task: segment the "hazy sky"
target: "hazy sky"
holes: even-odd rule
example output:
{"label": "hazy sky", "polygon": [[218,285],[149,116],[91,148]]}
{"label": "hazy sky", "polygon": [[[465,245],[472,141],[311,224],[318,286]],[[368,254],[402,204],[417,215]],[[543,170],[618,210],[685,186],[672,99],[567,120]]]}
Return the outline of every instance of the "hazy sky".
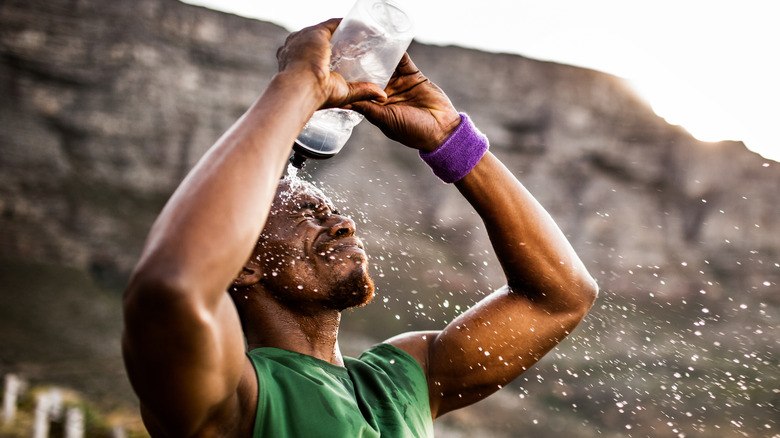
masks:
{"label": "hazy sky", "polygon": [[[780,160],[780,2],[773,0],[657,0],[649,1],[603,0],[580,1],[576,0],[476,0],[468,1],[396,0],[415,20],[418,41],[433,44],[451,44],[496,52],[515,53],[534,58],[593,68],[628,79],[640,94],[649,101],[657,113],[672,123],[681,125],[702,141],[741,140],[750,148],[768,158]],[[276,0],[186,0],[193,3],[277,23],[292,31],[333,17],[344,16],[354,0]]]}

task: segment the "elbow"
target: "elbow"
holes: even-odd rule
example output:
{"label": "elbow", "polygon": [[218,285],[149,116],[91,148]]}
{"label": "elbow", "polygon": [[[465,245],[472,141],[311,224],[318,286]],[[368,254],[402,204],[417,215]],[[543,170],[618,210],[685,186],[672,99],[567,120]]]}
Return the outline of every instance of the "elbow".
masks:
{"label": "elbow", "polygon": [[562,289],[564,293],[556,297],[558,298],[549,302],[553,312],[561,312],[569,314],[578,321],[584,319],[594,305],[599,293],[599,288],[597,282],[587,273],[580,277],[569,281]]}
{"label": "elbow", "polygon": [[550,315],[557,315],[562,320],[562,327],[566,327],[566,333],[567,335],[586,318],[594,304],[598,296],[599,290],[597,283],[589,276],[587,276],[580,281],[572,284],[566,289],[565,294],[561,296],[556,300],[552,300],[545,305],[546,312]]}
{"label": "elbow", "polygon": [[580,320],[584,318],[590,310],[598,297],[599,291],[599,287],[596,281],[591,276],[587,275],[582,280],[578,282],[576,288],[571,291],[573,298],[570,302],[573,304],[574,310],[580,316]]}
{"label": "elbow", "polygon": [[599,294],[599,286],[595,279],[583,269],[573,275],[555,276],[545,279],[549,281],[532,283],[526,282],[508,282],[509,290],[521,293],[539,305],[547,308],[550,313],[557,313],[561,312],[579,316],[583,319],[594,304]]}
{"label": "elbow", "polygon": [[581,293],[584,299],[587,303],[588,310],[592,307],[598,297],[599,293],[599,288],[598,284],[595,279],[588,275],[581,289]]}

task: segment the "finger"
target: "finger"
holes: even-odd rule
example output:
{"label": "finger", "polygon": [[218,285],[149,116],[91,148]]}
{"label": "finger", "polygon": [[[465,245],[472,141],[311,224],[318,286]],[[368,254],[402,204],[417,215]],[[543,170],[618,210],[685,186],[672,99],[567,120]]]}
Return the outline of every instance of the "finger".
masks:
{"label": "finger", "polygon": [[397,74],[402,75],[406,75],[415,73],[420,71],[419,70],[414,63],[407,52],[405,52],[400,61],[396,69]]}
{"label": "finger", "polygon": [[332,36],[342,19],[340,18],[333,18],[319,24],[318,26],[322,26],[329,30]]}
{"label": "finger", "polygon": [[366,117],[369,122],[374,124],[383,117],[385,112],[386,112],[386,108],[381,105],[371,101],[365,100],[367,101],[361,101],[355,102],[349,105],[349,109],[354,110]]}
{"label": "finger", "polygon": [[311,38],[319,38],[324,32],[327,40],[331,40],[330,39],[341,21],[341,18],[333,18],[318,24],[307,27],[296,32],[291,33],[287,38],[283,47],[290,45],[293,40],[298,39],[302,39],[301,43],[305,44],[310,41]]}
{"label": "finger", "polygon": [[393,95],[399,92],[407,91],[419,84],[428,81],[427,79],[413,62],[407,53],[405,53],[399,62],[386,88],[389,95]]}
{"label": "finger", "polygon": [[387,100],[387,94],[378,85],[368,82],[354,82],[352,83],[347,83],[348,88],[348,92],[347,96],[342,103],[342,105],[351,104],[362,101],[372,101],[383,102]]}
{"label": "finger", "polygon": [[318,24],[302,30],[298,33],[303,33],[308,31],[315,35],[321,35],[325,36],[326,40],[330,41],[333,34],[341,21],[341,18],[333,18]]}
{"label": "finger", "polygon": [[404,140],[405,127],[401,120],[399,115],[391,108],[372,101],[360,101],[351,105],[351,108],[364,116],[366,120],[380,129],[384,135],[391,139],[402,143],[407,144]]}

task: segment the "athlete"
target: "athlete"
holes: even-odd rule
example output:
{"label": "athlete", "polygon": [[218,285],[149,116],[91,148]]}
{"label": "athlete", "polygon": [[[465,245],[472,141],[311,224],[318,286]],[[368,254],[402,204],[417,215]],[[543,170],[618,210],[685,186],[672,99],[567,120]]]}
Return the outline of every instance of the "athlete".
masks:
{"label": "athlete", "polygon": [[[597,286],[553,220],[505,166],[488,149],[487,140],[465,115],[457,112],[443,91],[426,78],[406,54],[385,90],[369,83],[346,83],[340,75],[329,71],[329,40],[339,21],[331,20],[292,34],[277,53],[279,70],[261,96],[209,150],[178,187],[154,223],[124,296],[125,328],[122,341],[127,372],[140,401],[143,420],[154,437],[432,437],[432,421],[446,413],[481,400],[519,376],[570,333],[585,316],[596,298]],[[358,111],[393,140],[417,150],[436,175],[459,191],[483,219],[507,283],[438,331],[404,333],[383,342],[356,358],[342,357],[337,340],[341,311],[368,303],[374,294],[365,250],[352,220],[342,215],[324,193],[309,185],[280,181],[295,138],[315,110],[338,106]]]}

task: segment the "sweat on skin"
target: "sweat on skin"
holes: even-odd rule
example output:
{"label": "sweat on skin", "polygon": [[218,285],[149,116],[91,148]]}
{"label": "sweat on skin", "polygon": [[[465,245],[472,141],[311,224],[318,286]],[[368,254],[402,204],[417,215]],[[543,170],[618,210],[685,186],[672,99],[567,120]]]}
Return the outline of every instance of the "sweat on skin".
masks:
{"label": "sweat on skin", "polygon": [[[127,372],[141,405],[145,425],[153,436],[243,437],[264,435],[267,430],[291,430],[311,419],[312,402],[280,414],[265,410],[294,404],[294,397],[306,397],[303,390],[277,391],[282,400],[267,394],[288,384],[264,366],[293,369],[334,382],[356,397],[339,399],[355,417],[360,432],[346,434],[369,437],[391,430],[413,430],[412,435],[430,435],[430,420],[483,399],[518,376],[567,336],[586,315],[597,295],[597,286],[553,219],[497,157],[488,150],[467,174],[452,184],[482,218],[507,283],[439,330],[398,334],[358,359],[342,357],[337,338],[342,310],[368,302],[373,294],[366,255],[353,221],[339,214],[327,197],[307,186],[291,191],[280,180],[294,140],[315,109],[345,106],[358,112],[400,146],[427,153],[438,149],[463,121],[445,93],[421,73],[406,54],[384,91],[369,83],[349,83],[329,70],[330,38],[339,20],[331,20],[292,34],[277,53],[279,70],[258,99],[199,161],[170,198],[153,225],[124,295],[125,328],[122,343]],[[372,400],[398,400],[402,405],[365,402],[366,391]],[[396,374],[392,362],[405,364],[403,373]],[[316,432],[339,435],[336,428]],[[419,184],[440,183],[420,178]],[[402,416],[408,407],[416,413]]]}

